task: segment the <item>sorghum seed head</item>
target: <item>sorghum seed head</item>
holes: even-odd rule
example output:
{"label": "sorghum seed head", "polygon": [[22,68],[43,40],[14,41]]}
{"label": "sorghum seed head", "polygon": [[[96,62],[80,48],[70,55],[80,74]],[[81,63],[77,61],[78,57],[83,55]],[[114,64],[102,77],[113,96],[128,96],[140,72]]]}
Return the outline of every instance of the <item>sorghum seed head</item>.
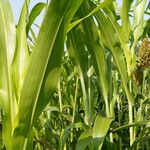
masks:
{"label": "sorghum seed head", "polygon": [[144,38],[140,47],[139,52],[139,66],[144,67],[142,68],[146,68],[150,67],[150,43],[147,38]]}
{"label": "sorghum seed head", "polygon": [[132,77],[135,82],[138,86],[141,86],[143,82],[143,71],[141,67],[142,66],[137,66],[137,67],[132,73]]}

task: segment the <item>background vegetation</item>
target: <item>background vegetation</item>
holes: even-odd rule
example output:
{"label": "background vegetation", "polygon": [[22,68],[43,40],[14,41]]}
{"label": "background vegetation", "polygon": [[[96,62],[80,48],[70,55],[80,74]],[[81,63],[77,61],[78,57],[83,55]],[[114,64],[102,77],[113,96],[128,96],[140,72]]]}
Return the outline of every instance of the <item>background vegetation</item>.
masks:
{"label": "background vegetation", "polygon": [[[1,115],[0,122],[1,136],[0,145],[1,149],[12,150],[44,150],[48,149],[73,150],[73,149],[80,150],[101,150],[123,150],[127,149],[146,150],[150,150],[150,46],[149,40],[150,36],[150,4],[148,0],[122,0],[122,6],[120,7],[115,0],[106,0],[102,1],[96,0],[52,0],[45,3],[39,2],[29,13],[28,8],[31,0],[25,0],[20,16],[19,22],[16,26],[13,19],[13,14],[8,0],[0,0],[0,93]],[[43,10],[45,13],[44,18],[40,27],[33,22]],[[34,31],[35,27],[40,29],[38,35]],[[143,18],[147,15],[147,21]]]}

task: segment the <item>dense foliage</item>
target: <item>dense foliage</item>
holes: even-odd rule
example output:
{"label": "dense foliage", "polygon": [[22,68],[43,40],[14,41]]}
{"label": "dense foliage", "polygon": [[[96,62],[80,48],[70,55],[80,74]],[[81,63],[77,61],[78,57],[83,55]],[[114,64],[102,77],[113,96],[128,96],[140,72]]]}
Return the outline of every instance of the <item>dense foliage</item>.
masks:
{"label": "dense foliage", "polygon": [[[13,19],[13,14],[8,0],[0,0],[0,81],[1,127],[1,136],[0,149],[13,150],[51,150],[55,149],[66,150],[123,150],[127,149],[138,150],[150,150],[150,44],[149,40],[150,36],[150,4],[148,0],[122,0],[121,6],[114,0],[106,0],[102,1],[96,0],[51,0],[46,3],[39,2],[30,12],[28,11],[30,0],[25,0],[23,5],[18,24],[16,26]],[[44,11],[44,17],[41,25],[36,25],[35,21],[42,11]],[[39,32],[35,31],[34,28],[38,28]]]}

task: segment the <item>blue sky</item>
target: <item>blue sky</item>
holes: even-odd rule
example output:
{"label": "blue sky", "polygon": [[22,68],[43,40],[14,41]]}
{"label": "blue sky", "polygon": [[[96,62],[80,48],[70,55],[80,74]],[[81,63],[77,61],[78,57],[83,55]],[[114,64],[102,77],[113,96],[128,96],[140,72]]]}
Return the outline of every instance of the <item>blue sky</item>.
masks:
{"label": "blue sky", "polygon": [[[24,0],[10,0],[11,5],[13,10],[15,22],[17,23],[20,15],[21,10]],[[39,2],[45,2],[48,0],[31,0],[30,3],[30,11],[32,7],[33,9],[33,6]],[[119,1],[120,4],[120,1],[123,1],[121,0],[116,0]],[[42,16],[42,14],[40,18],[41,20]],[[37,21],[39,21],[38,19]]]}
{"label": "blue sky", "polygon": [[[10,0],[11,5],[13,10],[15,22],[17,23],[20,15],[21,10],[24,0]],[[46,2],[46,0],[31,0],[30,3],[30,9],[29,7],[30,11],[32,7],[33,9],[33,6],[39,2]]]}
{"label": "blue sky", "polygon": [[[10,0],[11,5],[13,10],[14,16],[14,17],[16,24],[17,24],[20,14],[21,10],[24,0]],[[31,0],[30,3],[30,9],[29,7],[30,11],[32,7],[33,9],[33,6],[39,2],[45,2],[48,0]],[[42,15],[41,13],[41,16],[35,21],[39,23],[41,21],[43,13]],[[117,1],[119,4],[120,5],[122,1],[123,0],[117,0]],[[147,16],[145,16],[145,18],[150,18]],[[147,4],[148,2],[148,0],[147,0]]]}

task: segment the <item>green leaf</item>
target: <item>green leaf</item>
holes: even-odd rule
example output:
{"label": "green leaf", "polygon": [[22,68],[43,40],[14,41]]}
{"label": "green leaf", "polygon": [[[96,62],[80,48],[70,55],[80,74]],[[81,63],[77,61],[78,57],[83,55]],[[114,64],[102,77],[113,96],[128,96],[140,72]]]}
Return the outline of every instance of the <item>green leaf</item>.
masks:
{"label": "green leaf", "polygon": [[12,65],[12,74],[13,82],[15,90],[16,97],[18,102],[20,101],[20,91],[22,87],[23,81],[25,74],[29,58],[29,52],[27,43],[26,30],[26,23],[28,15],[28,6],[30,1],[28,0],[26,0],[23,5],[23,6],[20,17],[19,22],[17,26],[16,35],[16,43],[15,52]]}
{"label": "green leaf", "polygon": [[98,11],[100,10],[98,9],[101,9],[111,4],[114,0],[105,0],[105,1],[101,3],[95,8],[94,7],[94,11],[93,9],[89,14],[82,18],[70,24],[68,28],[68,32],[75,26],[80,23],[87,18],[91,16]]}
{"label": "green leaf", "polygon": [[136,5],[134,11],[133,24],[132,28],[133,30],[134,42],[136,43],[141,35],[142,35],[143,31],[143,22],[144,12],[146,5],[146,0],[137,0],[136,3]]}
{"label": "green leaf", "polygon": [[125,129],[130,127],[139,126],[145,126],[145,125],[149,126],[150,125],[150,121],[148,120],[144,120],[142,121],[138,121],[130,124],[126,124],[112,130],[112,132],[117,132],[117,131]]}
{"label": "green leaf", "polygon": [[12,137],[14,122],[16,114],[16,105],[13,93],[11,75],[10,69],[14,53],[15,41],[15,24],[13,19],[13,15],[11,7],[9,3],[9,1],[5,0],[6,1],[0,0],[0,45],[0,103],[2,107],[4,114],[3,124],[2,135],[7,149],[11,149],[12,143]]}
{"label": "green leaf", "polygon": [[19,109],[19,124],[14,133],[14,140],[13,138],[14,144],[14,149],[18,149],[19,144],[19,150],[26,149],[28,142],[28,138],[32,129],[34,121],[37,119],[43,109],[48,103],[51,97],[53,92],[57,86],[58,78],[59,80],[60,66],[61,60],[64,41],[66,31],[67,31],[66,27],[70,22],[74,14],[80,5],[82,0],[74,1],[74,5],[66,0],[62,1],[55,0],[51,0],[46,12],[37,40],[35,47],[30,57],[29,65],[26,73],[21,94]]}
{"label": "green leaf", "polygon": [[110,127],[110,125],[113,120],[112,118],[106,118],[99,115],[98,114],[95,120],[95,122],[93,128],[93,132],[92,136],[94,144],[94,149],[96,149],[100,150],[102,147],[104,140],[105,137]]}
{"label": "green leaf", "polygon": [[27,33],[28,33],[32,25],[35,20],[40,14],[45,7],[45,3],[40,2],[36,4],[33,8],[30,13],[29,18],[27,25]]}
{"label": "green leaf", "polygon": [[131,28],[131,26],[129,18],[129,13],[131,5],[133,1],[134,0],[123,0],[121,12],[122,29],[126,38],[125,37],[127,43],[129,40]]}
{"label": "green leaf", "polygon": [[76,129],[80,128],[84,128],[85,126],[85,124],[78,122],[80,123],[76,123],[72,125],[67,126],[64,130],[61,136],[60,141],[60,150],[63,150],[64,148],[64,146],[68,137],[71,132],[72,127],[73,128],[78,128]]}
{"label": "green leaf", "polygon": [[[71,21],[73,16],[80,5],[81,5],[82,1],[83,0],[73,0],[73,1],[68,3],[68,7],[66,9],[63,22],[61,27],[60,32],[58,35],[58,37],[55,42],[52,52],[51,56],[48,63],[48,68],[47,68],[44,80],[42,87],[41,93],[40,93],[38,102],[35,115],[35,119],[33,120],[36,120],[42,111],[48,103],[49,101],[52,97],[54,92],[57,88],[59,77],[61,69],[61,63],[62,55],[64,47],[65,35],[67,31],[67,26]],[[44,104],[43,102],[43,97],[45,100]],[[74,3],[73,7],[72,4],[72,3]]]}
{"label": "green leaf", "polygon": [[89,131],[84,131],[80,136],[76,145],[76,148],[74,149],[78,150],[82,150],[80,149],[84,150],[90,145],[92,144],[92,135],[91,131],[87,130]]}
{"label": "green leaf", "polygon": [[[114,29],[117,35],[119,41],[120,41],[125,57],[127,65],[128,76],[129,75],[131,74],[131,66],[132,58],[131,51],[129,47],[129,43],[128,40],[129,42],[130,30],[131,30],[130,27],[130,22],[129,22],[123,18],[125,20],[121,23],[125,24],[124,26],[126,26],[127,21],[128,23],[128,29],[124,29],[125,27],[123,28],[123,25],[122,27],[117,23],[117,19],[114,17],[113,13],[110,9],[109,7],[105,8],[104,7],[104,12],[107,14],[108,18],[113,26]],[[125,30],[128,30],[128,33],[125,34]],[[127,19],[126,17],[128,16],[122,16],[125,17]]]}
{"label": "green leaf", "polygon": [[123,51],[121,48],[119,40],[114,31],[113,26],[112,26],[110,21],[106,18],[102,11],[100,11],[95,15],[99,24],[101,34],[103,41],[104,46],[108,48],[112,54],[116,63],[121,76],[122,81],[125,92],[129,102],[132,104],[134,104],[133,98],[129,91],[128,84],[128,79],[127,68],[124,56]]}
{"label": "green leaf", "polygon": [[[91,63],[93,66],[95,70],[97,78],[98,78],[98,84],[100,88],[105,101],[107,114],[109,117],[109,108],[108,104],[109,94],[109,79],[107,63],[104,52],[104,47],[102,47],[101,43],[101,39],[99,35],[99,32],[96,25],[94,21],[91,17],[90,17],[85,20],[84,20],[82,24],[83,28],[83,33],[84,37],[83,37],[87,48],[91,56]],[[81,13],[82,15],[86,15],[88,12],[90,8],[89,4],[86,2],[84,2],[81,9]]]}
{"label": "green leaf", "polygon": [[132,32],[134,40],[131,48],[132,54],[132,62],[133,66],[132,68],[133,70],[136,65],[136,61],[137,59],[135,53],[135,48],[137,47],[137,43],[141,35],[143,34],[144,30],[144,12],[146,5],[146,0],[137,0],[135,5],[134,12],[133,21],[132,28]]}
{"label": "green leaf", "polygon": [[89,126],[91,123],[91,115],[89,111],[89,105],[88,92],[86,87],[88,87],[88,79],[87,75],[88,67],[88,54],[84,47],[82,37],[81,31],[78,27],[77,30],[75,27],[68,35],[68,39],[67,44],[70,58],[73,62],[74,64],[78,66],[79,73],[80,79],[82,90],[84,102],[85,108],[85,124],[86,122]]}

